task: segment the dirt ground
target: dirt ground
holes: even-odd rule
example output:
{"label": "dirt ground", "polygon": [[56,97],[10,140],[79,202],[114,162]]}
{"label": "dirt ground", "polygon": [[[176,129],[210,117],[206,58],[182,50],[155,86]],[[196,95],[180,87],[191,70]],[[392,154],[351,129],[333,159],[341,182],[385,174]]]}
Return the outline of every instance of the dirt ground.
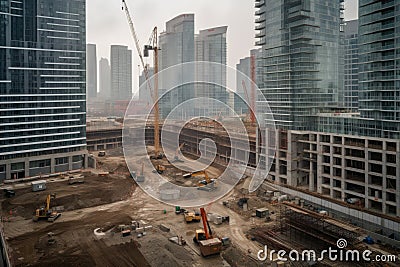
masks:
{"label": "dirt ground", "polygon": [[[32,192],[29,184],[24,188],[15,185],[16,196],[9,199],[2,197],[1,207],[4,230],[10,253],[13,266],[185,266],[229,266],[223,258],[227,253],[204,258],[200,256],[198,247],[192,241],[195,230],[203,227],[201,223],[186,224],[182,215],[175,215],[175,208],[156,201],[143,192],[130,177],[120,150],[107,151],[107,156],[98,158],[97,169],[90,172],[84,172],[85,182],[81,184],[68,185],[68,180],[57,177],[48,181],[46,191]],[[222,201],[207,207],[207,211],[231,216],[230,225],[221,226],[213,225],[219,236],[230,236],[233,242],[243,243],[234,253],[248,255],[247,248],[252,246],[254,252],[258,247],[245,237],[248,223],[236,213],[222,205]],[[33,211],[44,204],[47,194],[56,194],[56,198],[51,203],[51,207],[58,206],[64,207],[61,217],[52,223],[46,221],[32,222]],[[135,232],[124,238],[118,230],[118,225],[130,225],[133,220],[152,227],[140,239]],[[167,240],[175,236],[181,236],[187,241],[187,245],[181,246]],[[163,232],[158,228],[161,223],[170,227],[170,232]],[[107,177],[100,177],[96,174],[102,171],[111,172]],[[98,228],[105,234],[98,236],[93,231]],[[216,175],[218,170],[211,167],[210,176]],[[53,242],[49,243],[49,233],[52,233]]]}

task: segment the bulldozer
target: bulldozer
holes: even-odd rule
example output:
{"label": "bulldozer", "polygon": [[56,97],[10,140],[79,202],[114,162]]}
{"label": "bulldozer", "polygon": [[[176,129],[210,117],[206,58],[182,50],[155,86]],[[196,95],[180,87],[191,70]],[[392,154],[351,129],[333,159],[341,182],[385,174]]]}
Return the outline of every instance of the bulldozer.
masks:
{"label": "bulldozer", "polygon": [[184,218],[186,223],[195,222],[199,222],[201,220],[201,216],[200,213],[195,211],[193,212],[184,211]]}
{"label": "bulldozer", "polygon": [[53,222],[62,215],[61,214],[56,211],[52,211],[50,208],[51,199],[55,199],[57,195],[53,194],[48,194],[46,198],[45,205],[37,209],[36,210],[32,219],[35,222],[39,221],[41,219],[46,219],[50,222]]}

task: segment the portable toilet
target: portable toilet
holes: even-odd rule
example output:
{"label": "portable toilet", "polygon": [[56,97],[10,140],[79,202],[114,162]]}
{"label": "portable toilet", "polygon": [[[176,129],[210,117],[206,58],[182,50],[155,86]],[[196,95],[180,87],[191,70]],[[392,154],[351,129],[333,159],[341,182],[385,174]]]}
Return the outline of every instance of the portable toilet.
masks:
{"label": "portable toilet", "polygon": [[37,180],[39,181],[34,181],[31,183],[32,187],[32,191],[34,192],[46,190],[46,180]]}

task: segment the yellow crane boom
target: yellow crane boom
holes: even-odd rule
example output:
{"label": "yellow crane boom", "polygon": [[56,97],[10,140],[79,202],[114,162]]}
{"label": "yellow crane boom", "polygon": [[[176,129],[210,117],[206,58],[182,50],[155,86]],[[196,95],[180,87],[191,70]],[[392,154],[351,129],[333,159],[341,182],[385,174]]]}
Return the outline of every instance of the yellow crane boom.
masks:
{"label": "yellow crane boom", "polygon": [[147,67],[144,61],[144,58],[142,53],[140,44],[134,25],[133,20],[131,16],[127,5],[125,0],[122,0],[122,8],[125,12],[128,22],[132,36],[134,40],[135,46],[141,62],[141,64],[144,70],[145,76],[150,93],[154,103],[154,140],[155,154],[158,158],[160,154],[159,129],[159,113],[158,92],[158,36],[157,27],[154,27],[149,41],[149,45],[145,45],[144,50],[145,57],[146,55],[147,57],[149,49],[154,51],[154,76],[155,74],[154,83],[154,93],[149,80],[149,75]]}

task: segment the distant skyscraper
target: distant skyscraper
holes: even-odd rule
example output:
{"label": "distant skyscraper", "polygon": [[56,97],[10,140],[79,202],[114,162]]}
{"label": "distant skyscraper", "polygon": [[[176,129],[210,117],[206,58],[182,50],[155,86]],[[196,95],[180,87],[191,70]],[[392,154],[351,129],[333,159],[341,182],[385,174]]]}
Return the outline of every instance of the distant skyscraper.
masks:
{"label": "distant skyscraper", "polygon": [[275,119],[275,123],[278,128],[301,130],[312,130],[317,128],[317,114],[332,107],[337,107],[343,95],[343,85],[339,80],[340,75],[339,71],[343,71],[340,67],[340,32],[342,23],[341,14],[344,0],[316,0],[312,1],[306,0],[293,1],[275,0],[256,0],[256,26],[258,42],[256,44],[262,47],[263,59],[263,80],[259,85],[269,103]]}
{"label": "distant skyscraper", "polygon": [[[166,31],[160,34],[159,43],[160,50],[159,55],[159,63],[160,71],[169,67],[179,64],[189,62],[193,62],[195,58],[194,31],[194,14],[182,14],[172,19],[166,23]],[[181,86],[164,96],[161,100],[161,112],[164,117],[169,111],[179,103],[181,103],[188,99],[192,98],[194,94],[192,84]],[[187,80],[194,76],[193,70],[181,66],[176,68],[175,77],[168,77],[162,76],[159,81],[159,88],[161,91],[171,89],[173,88],[168,88],[171,84],[172,79],[175,81],[181,81],[184,76]]]}
{"label": "distant skyscraper", "polygon": [[[249,81],[253,79],[251,72],[251,61],[253,56],[254,64],[254,68],[255,82],[257,86],[260,84],[262,77],[262,72],[263,68],[262,63],[262,49],[254,49],[249,52],[251,56],[240,59],[240,62],[235,66],[238,72],[236,76],[236,91],[237,95],[235,95],[234,100],[234,108],[236,113],[239,114],[245,113],[248,114],[248,106],[243,100],[247,101],[248,104],[250,104],[252,86]],[[246,92],[243,86],[243,80],[245,83]],[[244,79],[243,75],[247,76],[249,79]]]}
{"label": "distant skyscraper", "polygon": [[399,36],[400,28],[400,1],[375,1],[359,0],[359,29],[360,71],[359,78],[360,82],[359,89],[359,109],[361,113],[362,123],[366,135],[379,137],[400,138],[400,66],[399,62],[400,48]]}
{"label": "distant skyscraper", "polygon": [[111,70],[110,65],[108,59],[104,58],[101,58],[99,64],[99,84],[100,94],[104,99],[109,100],[111,97]]}
{"label": "distant skyscraper", "polygon": [[[227,68],[226,70],[227,56],[227,46],[226,42],[227,26],[221,26],[223,27],[212,28],[200,31],[200,33],[195,36],[195,45],[196,43],[195,55],[196,61],[203,61],[217,63],[222,65],[211,65],[209,68],[206,64],[203,68],[199,66],[196,69],[196,79],[203,77],[203,79],[207,77],[207,80],[216,84],[195,84],[195,97],[202,97],[216,99],[226,104],[228,101],[228,94],[226,90]],[[210,110],[214,108],[208,103],[204,103],[206,104],[203,108]],[[219,113],[216,109],[214,112]]]}
{"label": "distant skyscraper", "polygon": [[97,97],[97,62],[96,45],[94,44],[87,44],[87,48],[86,52],[87,54],[86,61],[87,91],[87,99],[90,101]]}
{"label": "distant skyscraper", "polygon": [[0,145],[0,180],[11,179],[82,168],[85,164],[86,146],[86,81],[85,77],[86,41],[86,20],[85,1],[67,0],[16,1],[2,0],[0,4]]}
{"label": "distant skyscraper", "polygon": [[111,48],[111,98],[115,100],[130,100],[132,97],[132,51],[128,50],[127,46],[116,45],[112,45]]}
{"label": "distant skyscraper", "polygon": [[351,21],[347,21],[344,30],[345,37],[344,42],[345,55],[344,58],[344,101],[345,107],[355,111],[358,109],[358,83],[359,85],[358,76],[359,63],[358,60],[359,55],[358,46],[358,20],[353,20]]}

